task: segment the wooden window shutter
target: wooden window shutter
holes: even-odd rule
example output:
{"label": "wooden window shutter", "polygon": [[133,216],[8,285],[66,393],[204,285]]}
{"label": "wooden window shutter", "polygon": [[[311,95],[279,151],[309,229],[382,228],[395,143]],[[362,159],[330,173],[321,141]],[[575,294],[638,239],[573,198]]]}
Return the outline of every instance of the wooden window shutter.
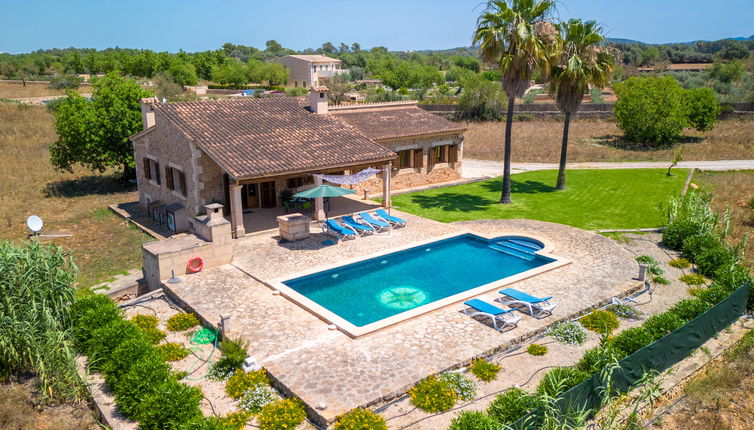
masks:
{"label": "wooden window shutter", "polygon": [[145,157],[144,159],[143,157],[143,165],[144,175],[147,180],[153,179],[152,178],[150,166],[150,159]]}
{"label": "wooden window shutter", "polygon": [[159,163],[155,161],[154,164],[154,173],[155,179],[158,185],[161,184],[161,178],[160,165]]}
{"label": "wooden window shutter", "polygon": [[172,172],[172,168],[168,166],[166,166],[165,170],[166,184],[167,188],[172,191],[173,189],[174,191],[174,185]]}
{"label": "wooden window shutter", "polygon": [[454,163],[458,161],[458,146],[459,145],[455,144],[454,145],[450,145],[448,148],[449,153],[448,154],[448,162],[450,163]]}
{"label": "wooden window shutter", "polygon": [[187,194],[185,173],[182,171],[178,171],[179,175],[179,179],[181,190],[181,194],[185,197]]}
{"label": "wooden window shutter", "polygon": [[423,166],[423,150],[419,149],[415,149],[417,150],[414,150],[414,168],[422,168]]}

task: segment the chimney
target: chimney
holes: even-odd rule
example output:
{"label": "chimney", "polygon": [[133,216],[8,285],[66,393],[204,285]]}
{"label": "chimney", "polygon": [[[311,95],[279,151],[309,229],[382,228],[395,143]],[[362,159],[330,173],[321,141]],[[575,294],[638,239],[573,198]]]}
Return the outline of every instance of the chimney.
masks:
{"label": "chimney", "polygon": [[328,114],[328,95],[329,89],[324,86],[310,87],[310,101],[311,105],[310,110],[316,114]]}
{"label": "chimney", "polygon": [[156,102],[156,98],[143,98],[140,100],[141,106],[141,110],[142,116],[143,126],[145,130],[155,125],[155,115],[152,104]]}

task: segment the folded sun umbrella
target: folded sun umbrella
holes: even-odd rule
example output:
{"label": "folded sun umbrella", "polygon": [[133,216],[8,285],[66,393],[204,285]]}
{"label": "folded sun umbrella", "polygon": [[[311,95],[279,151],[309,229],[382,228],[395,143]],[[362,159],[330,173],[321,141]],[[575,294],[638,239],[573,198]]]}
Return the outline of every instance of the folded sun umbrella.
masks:
{"label": "folded sun umbrella", "polygon": [[[311,189],[300,192],[294,195],[294,197],[304,198],[337,197],[350,194],[354,194],[357,193],[353,190],[327,185],[321,185]],[[326,212],[326,220],[329,218]],[[326,241],[322,243],[327,243],[330,241]]]}

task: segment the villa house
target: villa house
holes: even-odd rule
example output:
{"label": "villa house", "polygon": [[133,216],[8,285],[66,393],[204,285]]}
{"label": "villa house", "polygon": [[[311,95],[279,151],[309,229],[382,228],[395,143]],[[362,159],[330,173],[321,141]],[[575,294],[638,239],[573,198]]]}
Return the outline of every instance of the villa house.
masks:
{"label": "villa house", "polygon": [[341,69],[341,60],[336,59],[320,55],[288,55],[272,60],[284,65],[290,72],[289,78],[287,86],[292,87],[297,87],[308,88],[312,86],[325,86],[333,76],[340,74],[348,73],[347,69]]}
{"label": "villa house", "polygon": [[[261,216],[259,208],[281,208],[281,193],[285,190],[297,192],[321,183],[312,173],[350,174],[372,166],[383,171],[376,177],[352,186],[360,195],[383,191],[383,205],[390,205],[389,190],[459,179],[464,127],[424,111],[413,103],[404,102],[341,107],[328,106],[325,86],[311,89],[309,102],[304,98],[248,98],[167,103],[146,99],[141,102],[145,130],[131,137],[137,169],[139,200],[151,218],[166,224],[174,232],[191,231],[193,219],[209,203],[221,203],[230,219],[235,237],[244,236],[251,216]],[[315,199],[314,217],[318,219],[325,217],[321,199]]]}

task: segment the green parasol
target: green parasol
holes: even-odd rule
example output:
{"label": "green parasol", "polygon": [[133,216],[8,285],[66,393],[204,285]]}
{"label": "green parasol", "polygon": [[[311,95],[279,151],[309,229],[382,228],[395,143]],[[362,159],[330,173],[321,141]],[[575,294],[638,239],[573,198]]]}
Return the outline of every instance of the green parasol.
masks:
{"label": "green parasol", "polygon": [[356,191],[339,187],[328,185],[321,185],[314,188],[309,189],[298,193],[294,195],[294,197],[305,198],[314,198],[333,197],[337,197],[350,194],[355,194]]}

